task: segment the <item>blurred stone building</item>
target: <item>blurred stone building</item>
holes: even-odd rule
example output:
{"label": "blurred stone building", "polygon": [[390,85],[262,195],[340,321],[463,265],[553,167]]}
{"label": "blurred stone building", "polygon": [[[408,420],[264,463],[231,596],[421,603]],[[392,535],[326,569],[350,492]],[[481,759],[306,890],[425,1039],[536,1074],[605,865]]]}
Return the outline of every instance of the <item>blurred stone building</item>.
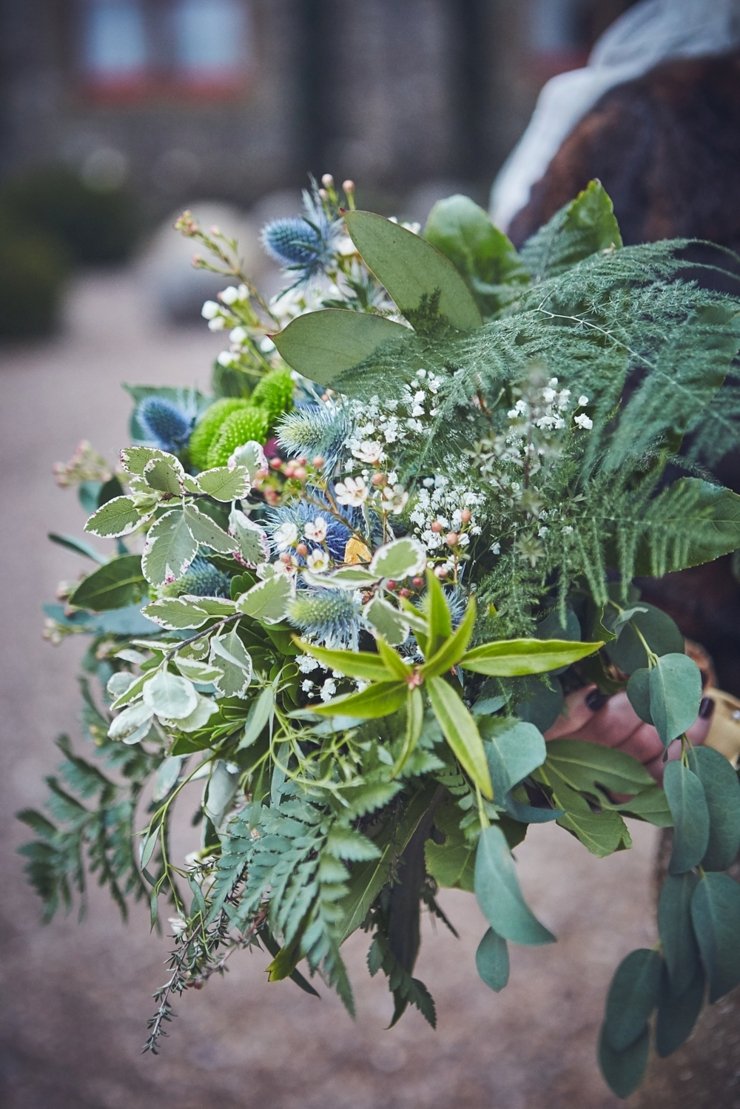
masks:
{"label": "blurred stone building", "polygon": [[581,63],[596,33],[629,4],[622,0],[249,0],[3,0],[0,51],[0,173],[6,175],[38,165],[64,162],[93,184],[132,183],[153,216],[197,195],[247,202],[269,190],[304,183],[308,171],[357,177],[377,191],[396,193],[433,178],[466,183],[483,198],[493,174],[521,131],[541,82],[558,70]]}

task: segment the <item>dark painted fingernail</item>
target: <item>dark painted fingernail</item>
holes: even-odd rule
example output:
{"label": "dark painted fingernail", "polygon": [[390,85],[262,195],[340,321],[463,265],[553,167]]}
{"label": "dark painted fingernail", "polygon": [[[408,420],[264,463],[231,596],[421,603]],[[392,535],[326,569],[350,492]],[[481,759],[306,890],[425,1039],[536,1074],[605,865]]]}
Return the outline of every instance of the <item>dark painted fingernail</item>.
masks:
{"label": "dark painted fingernail", "polygon": [[592,711],[595,712],[604,706],[609,699],[609,696],[597,688],[593,690],[586,696],[585,701],[586,706]]}
{"label": "dark painted fingernail", "polygon": [[701,700],[699,711],[699,717],[707,721],[712,716],[715,706],[714,701],[710,698],[705,698]]}

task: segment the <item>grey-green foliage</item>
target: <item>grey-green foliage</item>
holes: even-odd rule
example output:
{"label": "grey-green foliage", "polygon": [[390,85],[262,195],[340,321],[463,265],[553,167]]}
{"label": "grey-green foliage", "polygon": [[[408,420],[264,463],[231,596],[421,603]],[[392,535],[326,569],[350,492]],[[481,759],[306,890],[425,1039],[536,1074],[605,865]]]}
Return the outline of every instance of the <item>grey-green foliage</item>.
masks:
{"label": "grey-green foliage", "polygon": [[[44,917],[47,921],[61,908],[70,909],[77,896],[84,910],[87,871],[96,875],[100,884],[105,885],[125,918],[127,914],[127,897],[138,899],[148,896],[148,888],[140,873],[135,854],[136,810],[145,783],[156,767],[157,761],[137,747],[133,748],[106,740],[109,721],[100,713],[91,696],[88,682],[83,678],[84,720],[88,736],[96,744],[95,763],[74,752],[67,737],[62,735],[57,742],[64,758],[57,775],[47,778],[48,794],[44,812],[28,808],[18,815],[38,837],[19,849],[26,859],[26,871],[44,906]],[[156,869],[156,857],[150,866]]]}

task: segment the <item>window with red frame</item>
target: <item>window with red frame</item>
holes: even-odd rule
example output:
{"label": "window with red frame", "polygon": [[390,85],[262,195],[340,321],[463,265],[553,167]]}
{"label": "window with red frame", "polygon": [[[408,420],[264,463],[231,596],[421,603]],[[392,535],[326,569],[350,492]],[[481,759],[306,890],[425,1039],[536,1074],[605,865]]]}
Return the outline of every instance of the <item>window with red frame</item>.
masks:
{"label": "window with red frame", "polygon": [[214,95],[233,95],[241,93],[249,83],[253,57],[252,10],[248,0],[82,0],[79,5],[78,42],[79,67],[84,88],[90,93],[103,97],[149,97],[152,93],[191,92]]}

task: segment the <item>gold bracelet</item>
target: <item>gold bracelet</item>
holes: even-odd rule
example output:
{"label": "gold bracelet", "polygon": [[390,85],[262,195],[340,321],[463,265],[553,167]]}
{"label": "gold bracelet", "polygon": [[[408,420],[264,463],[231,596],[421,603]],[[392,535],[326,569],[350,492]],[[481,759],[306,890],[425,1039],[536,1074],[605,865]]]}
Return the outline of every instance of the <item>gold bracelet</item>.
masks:
{"label": "gold bracelet", "polygon": [[704,691],[704,696],[712,700],[715,706],[705,744],[721,753],[736,766],[740,757],[740,700],[732,695],[712,687],[707,687]]}

